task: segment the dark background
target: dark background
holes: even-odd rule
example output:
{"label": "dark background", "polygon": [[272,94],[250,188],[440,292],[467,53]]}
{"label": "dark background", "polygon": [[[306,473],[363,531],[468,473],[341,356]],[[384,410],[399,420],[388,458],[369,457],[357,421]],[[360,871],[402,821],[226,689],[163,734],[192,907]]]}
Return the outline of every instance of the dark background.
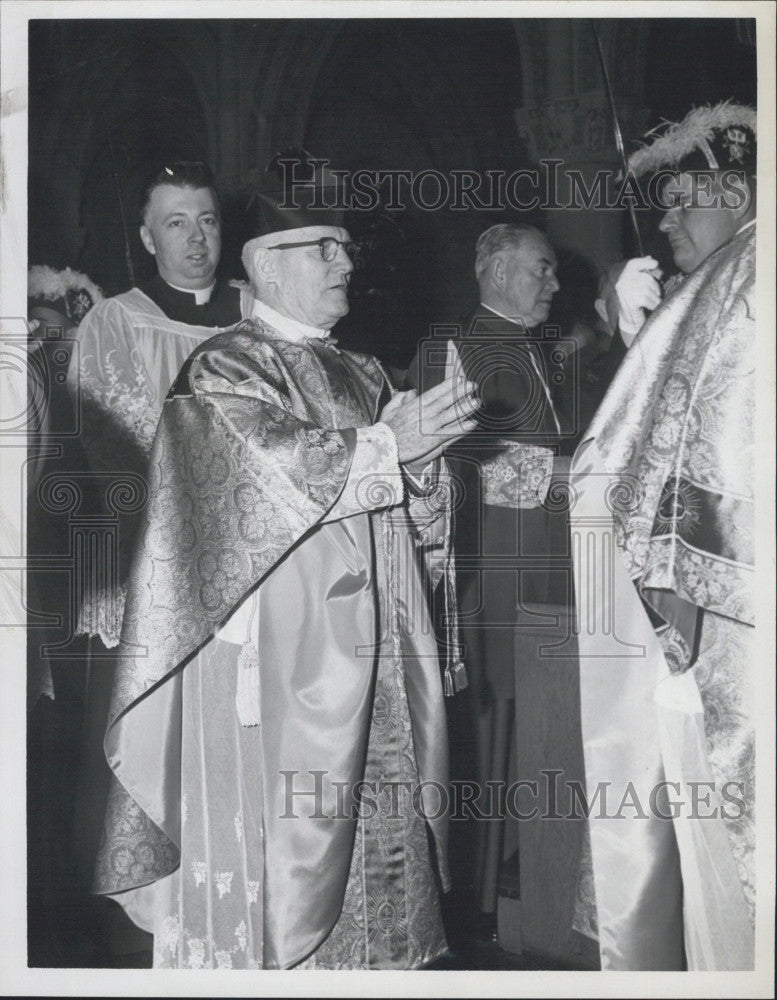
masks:
{"label": "dark background", "polygon": [[[137,206],[141,184],[152,164],[169,159],[209,160],[219,179],[224,211],[223,274],[242,279],[243,213],[253,174],[278,150],[298,144],[342,169],[516,170],[533,162],[515,124],[514,109],[540,101],[603,88],[588,21],[471,19],[399,20],[43,20],[30,22],[29,262],[84,270],[109,296],[130,288],[122,216],[136,282],[152,276],[155,265],[138,238]],[[519,213],[426,211],[409,206],[406,211],[358,213],[348,220],[353,236],[367,241],[366,261],[353,278],[351,314],[337,327],[340,340],[378,354],[385,361],[403,367],[432,322],[452,322],[470,311],[476,291],[472,267],[474,242],[482,229]],[[680,119],[693,104],[729,98],[756,103],[754,22],[729,19],[596,21],[606,50],[615,97],[639,113],[624,116],[624,125]],[[620,240],[603,241],[592,219],[591,246],[578,234],[571,247],[552,232],[557,248],[594,261],[616,260],[630,250],[627,227]],[[560,295],[587,293],[592,280],[579,265]],[[647,248],[665,255],[664,241],[653,239],[654,220],[643,220]],[[642,131],[623,135],[630,150]],[[566,151],[569,166],[578,166],[574,151]],[[541,215],[524,213],[525,220],[542,223]]]}

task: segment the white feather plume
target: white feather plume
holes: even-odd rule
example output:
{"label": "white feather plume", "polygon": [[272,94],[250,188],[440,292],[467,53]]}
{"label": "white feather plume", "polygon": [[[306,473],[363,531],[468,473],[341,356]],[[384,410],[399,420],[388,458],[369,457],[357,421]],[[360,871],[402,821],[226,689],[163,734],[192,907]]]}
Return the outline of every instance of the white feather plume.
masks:
{"label": "white feather plume", "polygon": [[676,166],[687,156],[700,147],[700,143],[714,141],[715,133],[732,126],[746,126],[756,135],[757,114],[755,108],[726,101],[713,106],[702,106],[695,108],[679,123],[669,123],[664,132],[652,141],[633,153],[628,160],[629,170],[637,177],[660,168],[670,168]]}

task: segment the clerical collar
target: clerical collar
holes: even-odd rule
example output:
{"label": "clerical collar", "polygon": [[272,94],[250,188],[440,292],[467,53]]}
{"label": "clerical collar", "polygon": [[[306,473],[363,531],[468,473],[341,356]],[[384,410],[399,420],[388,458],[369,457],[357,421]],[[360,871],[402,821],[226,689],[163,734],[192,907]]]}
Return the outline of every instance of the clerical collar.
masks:
{"label": "clerical collar", "polygon": [[498,311],[482,302],[479,304],[485,309],[497,316],[523,329],[526,329],[526,325],[519,319],[512,318]]}
{"label": "clerical collar", "polygon": [[284,316],[262,301],[254,298],[252,317],[259,318],[279,332],[286,339],[296,342],[312,338],[329,338],[330,331],[309,326],[289,317]]}
{"label": "clerical collar", "polygon": [[202,305],[208,303],[216,284],[215,280],[209,287],[202,289],[190,289],[182,288],[173,284],[165,279],[161,279],[172,288],[180,292],[194,296],[196,305]]}

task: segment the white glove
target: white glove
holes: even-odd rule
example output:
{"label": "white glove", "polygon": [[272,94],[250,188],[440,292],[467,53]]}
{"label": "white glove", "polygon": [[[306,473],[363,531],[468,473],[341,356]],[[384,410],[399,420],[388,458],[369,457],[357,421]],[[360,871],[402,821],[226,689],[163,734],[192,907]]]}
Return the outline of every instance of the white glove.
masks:
{"label": "white glove", "polygon": [[661,303],[662,291],[659,283],[662,273],[657,261],[651,256],[629,259],[615,285],[619,306],[619,328],[626,345],[630,346],[646,319],[646,311],[652,311]]}

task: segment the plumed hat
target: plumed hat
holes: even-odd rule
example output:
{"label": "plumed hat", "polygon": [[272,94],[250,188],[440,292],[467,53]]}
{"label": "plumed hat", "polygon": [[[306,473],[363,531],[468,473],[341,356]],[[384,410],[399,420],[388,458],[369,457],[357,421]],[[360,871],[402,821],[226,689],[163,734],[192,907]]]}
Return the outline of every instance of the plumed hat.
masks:
{"label": "plumed hat", "polygon": [[34,265],[28,269],[28,310],[39,304],[46,304],[62,313],[76,326],[94,304],[103,298],[102,290],[84,274],[68,267],[60,271],[45,265]]}
{"label": "plumed hat", "polygon": [[265,236],[273,233],[314,226],[342,226],[343,208],[338,206],[338,193],[342,202],[342,188],[338,191],[337,181],[325,158],[316,157],[303,149],[289,149],[278,153],[271,159],[264,171],[256,180],[256,186],[248,205],[250,238]]}
{"label": "plumed hat", "polygon": [[653,140],[629,156],[628,168],[636,177],[663,169],[686,171],[702,169],[740,170],[750,177],[755,177],[757,147],[756,112],[754,108],[727,101],[716,105],[696,107],[679,123],[665,123],[647,134]]}

